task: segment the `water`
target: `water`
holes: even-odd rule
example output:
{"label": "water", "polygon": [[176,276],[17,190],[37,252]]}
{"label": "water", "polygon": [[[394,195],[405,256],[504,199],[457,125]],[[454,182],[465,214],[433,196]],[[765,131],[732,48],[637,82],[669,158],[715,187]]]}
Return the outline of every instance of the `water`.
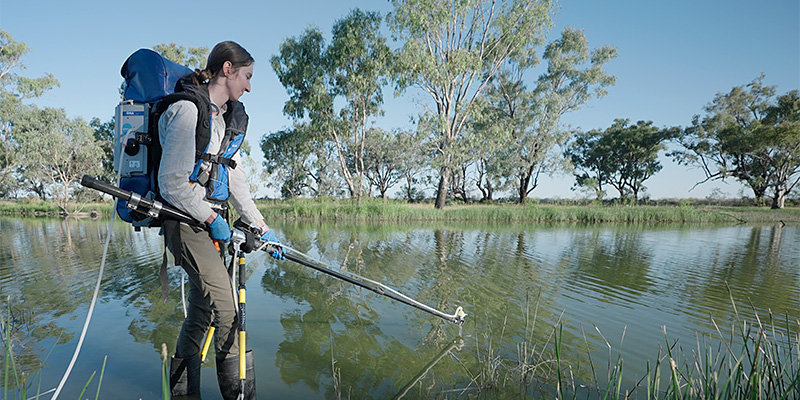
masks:
{"label": "water", "polygon": [[[422,302],[451,314],[460,305],[469,315],[459,338],[459,327],[431,315],[287,261],[278,263],[264,254],[248,255],[247,308],[248,347],[255,351],[258,391],[264,398],[299,399],[354,398],[512,398],[536,393],[534,388],[521,392],[513,377],[520,359],[552,365],[553,327],[561,326],[562,357],[577,380],[591,387],[596,375],[601,384],[618,357],[624,359],[623,387],[632,388],[662,349],[676,341],[689,354],[699,338],[728,333],[737,320],[731,301],[732,296],[742,318],[758,313],[766,324],[771,311],[776,332],[787,332],[785,321],[800,319],[800,229],[796,226],[676,226],[528,224],[316,224],[273,221],[283,242],[328,264],[383,282]],[[41,392],[57,386],[76,346],[98,274],[108,221],[0,218],[0,288],[4,316],[11,316],[18,369],[27,373],[41,372]],[[158,275],[164,245],[154,229],[138,233],[119,223],[115,224],[100,296],[81,354],[60,398],[76,398],[94,370],[98,373],[108,357],[99,398],[159,399],[161,343],[173,351],[183,317],[179,287],[182,270],[170,268],[171,288],[167,301],[162,301]],[[213,364],[203,367],[203,399],[219,399]],[[540,369],[535,377],[547,391],[553,369]],[[94,377],[85,397],[94,398],[98,376]],[[588,368],[589,356],[596,369]]]}

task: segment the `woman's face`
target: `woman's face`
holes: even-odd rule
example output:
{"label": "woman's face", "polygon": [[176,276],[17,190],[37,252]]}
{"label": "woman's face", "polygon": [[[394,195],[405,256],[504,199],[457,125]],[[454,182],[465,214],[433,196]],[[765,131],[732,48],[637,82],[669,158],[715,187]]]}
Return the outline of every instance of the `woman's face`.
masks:
{"label": "woman's face", "polygon": [[226,81],[226,84],[228,91],[230,101],[236,101],[246,92],[250,92],[251,88],[250,84],[250,80],[253,74],[253,64],[249,64],[251,65],[239,67],[236,71],[229,75]]}

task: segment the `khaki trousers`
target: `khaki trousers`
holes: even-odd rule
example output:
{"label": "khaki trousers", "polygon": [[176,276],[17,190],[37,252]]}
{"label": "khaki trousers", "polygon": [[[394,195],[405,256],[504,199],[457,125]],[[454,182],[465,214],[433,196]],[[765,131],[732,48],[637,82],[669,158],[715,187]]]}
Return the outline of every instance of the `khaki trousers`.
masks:
{"label": "khaki trousers", "polygon": [[188,273],[189,283],[187,315],[178,338],[176,349],[176,358],[188,358],[200,353],[204,337],[213,319],[216,318],[215,343],[216,359],[220,361],[225,360],[229,355],[238,356],[238,337],[237,333],[238,323],[237,306],[234,300],[232,283],[224,262],[223,255],[217,251],[207,231],[196,231],[187,225],[172,221],[164,221],[162,232],[165,238],[166,246],[174,256],[176,265],[180,265]]}

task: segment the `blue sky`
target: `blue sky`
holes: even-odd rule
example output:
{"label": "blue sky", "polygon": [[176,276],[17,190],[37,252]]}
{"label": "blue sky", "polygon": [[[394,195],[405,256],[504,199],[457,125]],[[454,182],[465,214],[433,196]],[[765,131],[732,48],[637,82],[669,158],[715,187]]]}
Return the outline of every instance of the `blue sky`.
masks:
{"label": "blue sky", "polygon": [[[725,92],[765,74],[765,84],[777,86],[779,95],[800,87],[800,3],[796,0],[693,0],[649,1],[635,0],[561,0],[549,37],[552,41],[566,26],[583,29],[591,47],[613,45],[620,55],[608,64],[607,71],[617,76],[617,84],[609,89],[609,95],[563,117],[562,122],[577,129],[606,129],[615,118],[653,121],[655,126],[686,126],[718,92]],[[78,1],[0,0],[0,27],[32,48],[22,62],[28,67],[22,74],[33,77],[52,72],[62,85],[34,102],[41,106],[63,107],[71,117],[111,119],[119,98],[117,90],[121,82],[119,70],[126,57],[137,49],[171,41],[186,46],[212,46],[222,40],[235,40],[249,50],[256,60],[251,92],[242,98],[251,117],[248,139],[255,150],[262,135],[291,125],[281,111],[287,95],[268,63],[283,39],[299,35],[308,26],[318,26],[328,37],[333,23],[355,8],[386,13],[392,9],[389,1],[280,1],[180,2],[140,0],[135,2],[99,1]],[[734,182],[704,185],[689,191],[703,175],[662,158],[663,170],[645,183],[652,198],[704,197],[717,187],[730,197],[736,197],[742,187]],[[376,123],[387,129],[409,127],[408,116],[420,110],[417,102],[430,100],[411,91],[401,98],[393,98],[389,89],[385,104],[386,116]],[[573,198],[571,175],[544,179],[531,196]],[[531,81],[541,72],[533,71]]]}

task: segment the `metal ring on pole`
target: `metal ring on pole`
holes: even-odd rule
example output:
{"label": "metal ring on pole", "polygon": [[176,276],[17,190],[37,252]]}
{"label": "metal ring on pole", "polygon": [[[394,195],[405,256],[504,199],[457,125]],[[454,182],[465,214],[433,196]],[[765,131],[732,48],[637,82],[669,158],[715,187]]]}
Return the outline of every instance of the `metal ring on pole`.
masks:
{"label": "metal ring on pole", "polygon": [[127,207],[134,210],[138,208],[141,200],[142,199],[140,195],[139,194],[134,192],[130,192],[130,199],[126,202]]}
{"label": "metal ring on pole", "polygon": [[163,206],[161,202],[157,201],[153,201],[153,205],[148,211],[148,215],[153,218],[158,218]]}

